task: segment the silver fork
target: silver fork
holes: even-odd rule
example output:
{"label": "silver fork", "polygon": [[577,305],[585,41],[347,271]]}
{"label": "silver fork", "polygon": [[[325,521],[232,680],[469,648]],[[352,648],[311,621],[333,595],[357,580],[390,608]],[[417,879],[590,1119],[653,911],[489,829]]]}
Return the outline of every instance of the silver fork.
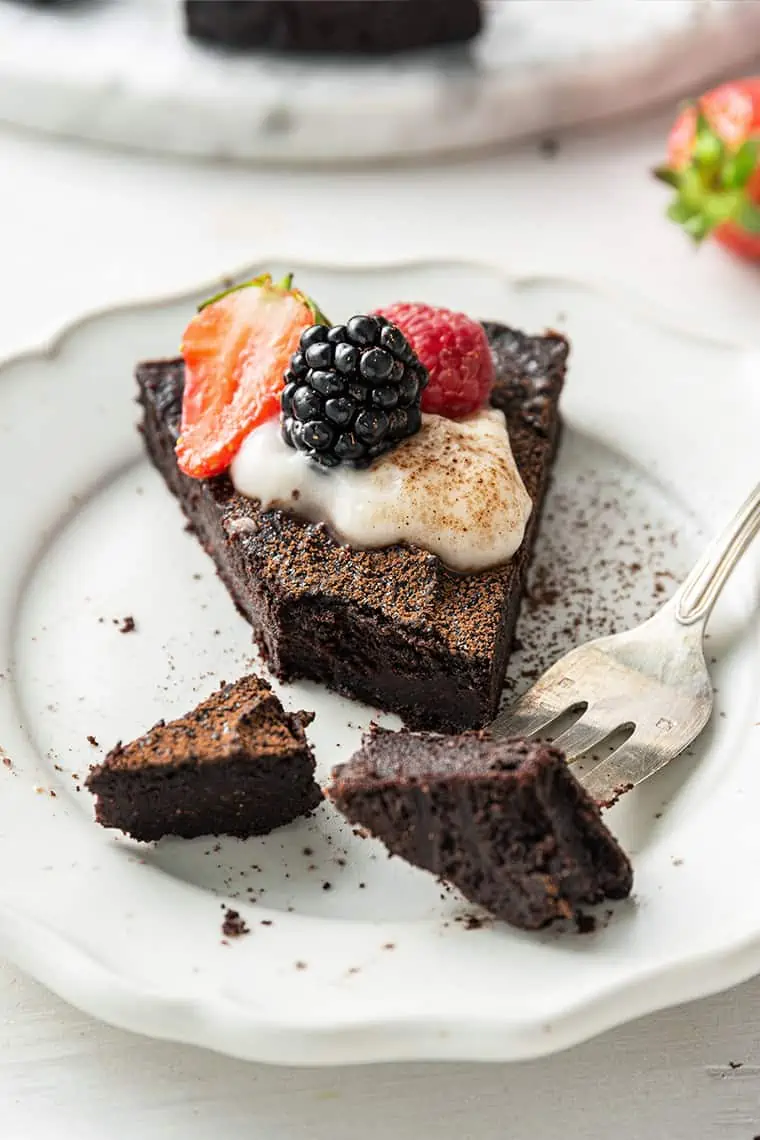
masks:
{"label": "silver fork", "polygon": [[728,578],[760,528],[760,483],[721,534],[713,540],[677,592],[653,617],[630,631],[593,640],[561,657],[515,704],[500,713],[490,727],[495,735],[528,736],[540,733],[565,713],[583,706],[582,716],[553,742],[573,761],[625,727],[631,732],[628,739],[581,777],[581,782],[600,805],[608,806],[627,790],[653,775],[687,747],[706,726],[713,708],[713,690],[703,651],[704,630],[715,603]]}

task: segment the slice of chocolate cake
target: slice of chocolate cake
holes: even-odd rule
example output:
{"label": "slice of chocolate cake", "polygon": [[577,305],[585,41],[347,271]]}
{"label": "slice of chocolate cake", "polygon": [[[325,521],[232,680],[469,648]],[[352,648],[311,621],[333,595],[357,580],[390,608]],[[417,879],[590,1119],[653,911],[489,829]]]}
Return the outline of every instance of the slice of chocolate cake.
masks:
{"label": "slice of chocolate cake", "polygon": [[146,734],[126,746],[118,744],[101,764],[92,769],[85,783],[97,798],[96,819],[105,827],[118,828],[140,840],[151,841],[169,834],[189,838],[210,834],[244,837],[268,833],[317,807],[323,796],[314,779],[314,759],[303,729],[313,719],[310,713],[287,714],[267,683],[253,675],[224,686],[190,713],[170,723],[160,722]]}
{"label": "slice of chocolate cake", "polygon": [[482,24],[482,12],[479,0],[185,0],[186,29],[191,38],[236,49],[263,49],[287,53],[383,55],[440,45],[467,42],[479,34]]}
{"label": "slice of chocolate cake", "polygon": [[262,512],[258,503],[237,493],[227,475],[201,481],[185,476],[177,466],[175,451],[182,409],[184,366],[181,360],[146,362],[136,369],[145,441],[151,458],[178,499],[242,614],[251,622],[258,646],[273,672],[282,679],[307,677],[377,707],[397,711],[410,727],[453,732],[486,724],[497,711],[513,634],[559,436],[559,398],[564,381],[568,344],[559,334],[530,337],[499,324],[485,324],[495,364],[495,380],[490,403],[504,412],[515,460],[533,507],[521,547],[508,563],[473,575],[454,572],[425,550],[402,544],[375,550],[352,549],[333,540],[324,525],[314,525],[276,509]]}
{"label": "slice of chocolate cake", "polygon": [[362,747],[347,764],[336,769],[328,795],[345,816],[384,842],[390,852],[454,884],[466,898],[520,929],[534,930],[561,918],[575,917],[579,906],[628,896],[633,883],[629,861],[601,820],[600,811],[572,774],[561,752],[547,745],[519,740],[492,740],[483,732],[450,737],[377,730],[364,738]]}

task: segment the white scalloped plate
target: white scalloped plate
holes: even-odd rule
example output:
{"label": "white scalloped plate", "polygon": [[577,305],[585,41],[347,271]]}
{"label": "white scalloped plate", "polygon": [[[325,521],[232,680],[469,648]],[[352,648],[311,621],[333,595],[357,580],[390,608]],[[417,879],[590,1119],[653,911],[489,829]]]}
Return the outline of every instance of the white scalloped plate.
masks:
{"label": "white scalloped plate", "polygon": [[[760,862],[758,733],[758,552],[750,554],[725,593],[710,630],[718,711],[698,747],[613,809],[609,822],[635,859],[636,897],[600,918],[596,934],[522,935],[500,925],[471,923],[465,902],[344,827],[331,808],[255,842],[169,841],[145,847],[97,827],[80,777],[105,748],[180,710],[251,665],[250,635],[195,540],[184,531],[179,509],[145,459],[136,430],[132,364],[140,357],[173,352],[184,321],[204,292],[96,315],[74,325],[46,349],[6,364],[0,372],[0,428],[4,466],[0,587],[0,737],[9,765],[0,766],[0,950],[72,1002],[100,1018],[148,1034],[196,1043],[242,1057],[281,1063],[333,1064],[409,1058],[517,1059],[557,1050],[637,1015],[736,983],[760,967],[760,900],[755,881]],[[758,355],[676,331],[631,303],[562,280],[507,280],[485,267],[443,264],[360,270],[302,268],[299,281],[335,316],[403,297],[420,297],[539,331],[548,324],[568,329],[575,346],[564,406],[567,428],[538,557],[535,601],[526,609],[514,681],[567,645],[569,625],[585,636],[596,627],[628,623],[652,608],[688,566],[705,534],[739,502],[757,477],[756,425],[760,420]],[[280,687],[288,705],[318,710],[313,734],[322,776],[349,752],[373,712],[305,684]],[[240,910],[252,933],[223,940],[220,920],[228,903]],[[114,621],[134,615],[136,632],[123,635]]]}
{"label": "white scalloped plate", "polygon": [[392,59],[301,59],[251,53],[236,56],[190,42],[182,29],[181,0],[89,0],[57,10],[0,0],[0,120],[55,133],[155,152],[226,159],[288,162],[379,159],[466,150],[624,113],[701,90],[712,77],[739,69],[756,57],[760,7],[742,0],[669,0],[664,4],[639,0],[489,0],[487,28],[469,49],[433,50]]}

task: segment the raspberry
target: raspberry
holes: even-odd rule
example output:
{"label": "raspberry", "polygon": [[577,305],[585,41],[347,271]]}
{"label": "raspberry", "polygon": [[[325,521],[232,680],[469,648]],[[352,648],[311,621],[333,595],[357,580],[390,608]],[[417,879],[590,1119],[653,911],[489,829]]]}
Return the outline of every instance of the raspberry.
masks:
{"label": "raspberry", "polygon": [[464,314],[423,304],[401,302],[377,311],[402,330],[429,374],[429,383],[422,394],[421,411],[456,419],[478,410],[487,403],[494,378],[494,365],[485,331],[481,325]]}

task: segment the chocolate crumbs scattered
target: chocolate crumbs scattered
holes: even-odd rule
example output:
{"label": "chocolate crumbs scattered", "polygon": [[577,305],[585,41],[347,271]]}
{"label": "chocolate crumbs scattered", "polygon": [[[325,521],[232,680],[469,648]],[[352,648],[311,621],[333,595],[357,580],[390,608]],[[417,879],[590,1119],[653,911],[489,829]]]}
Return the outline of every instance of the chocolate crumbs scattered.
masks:
{"label": "chocolate crumbs scattered", "polygon": [[597,927],[597,919],[592,915],[581,912],[577,912],[575,916],[575,923],[578,934],[586,934],[593,933]]}
{"label": "chocolate crumbs scattered", "polygon": [[88,742],[91,746],[96,748],[100,746],[95,736],[89,733],[86,738]]}
{"label": "chocolate crumbs scattered", "polygon": [[126,634],[136,631],[136,623],[134,617],[128,615],[122,619],[119,628],[119,633]]}
{"label": "chocolate crumbs scattered", "polygon": [[236,938],[251,933],[245,922],[237,911],[227,908],[222,924],[222,934],[228,938]]}
{"label": "chocolate crumbs scattered", "polygon": [[522,693],[557,659],[579,643],[627,629],[651,616],[687,573],[701,542],[695,523],[685,513],[679,517],[662,499],[660,490],[602,446],[579,434],[567,432],[547,502],[509,665],[506,689],[507,702]]}
{"label": "chocolate crumbs scattered", "polygon": [[474,914],[467,914],[456,919],[456,921],[462,924],[467,931],[483,929],[488,923],[488,920]]}

